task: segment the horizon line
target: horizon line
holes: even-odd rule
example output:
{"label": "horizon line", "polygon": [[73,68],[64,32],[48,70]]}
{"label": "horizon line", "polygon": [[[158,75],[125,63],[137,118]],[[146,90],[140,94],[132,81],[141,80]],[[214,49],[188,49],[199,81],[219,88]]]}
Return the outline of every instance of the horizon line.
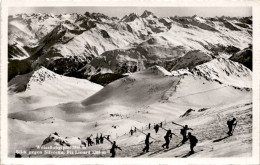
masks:
{"label": "horizon line", "polygon": [[[58,15],[63,14],[71,14],[75,13],[84,15],[86,12],[93,13],[100,13],[106,15],[110,17],[116,17],[120,18],[131,13],[135,13],[139,15],[139,16],[147,10],[148,11],[154,13],[154,15],[161,17],[166,17],[175,16],[186,17],[184,16],[190,17],[196,15],[203,18],[212,17],[252,17],[252,7],[126,7],[95,7],[97,6],[89,7],[69,7],[59,7],[8,7],[8,16],[20,14],[31,14],[35,13],[50,14]],[[121,9],[124,8],[124,10]]]}

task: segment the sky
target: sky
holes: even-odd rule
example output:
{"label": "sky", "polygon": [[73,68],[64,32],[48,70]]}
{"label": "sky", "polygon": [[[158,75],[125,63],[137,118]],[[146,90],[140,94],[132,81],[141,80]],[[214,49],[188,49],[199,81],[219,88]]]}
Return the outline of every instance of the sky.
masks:
{"label": "sky", "polygon": [[252,16],[252,7],[90,7],[86,7],[10,7],[8,10],[8,14],[11,15],[21,13],[28,13],[26,14],[35,13],[51,13],[55,14],[74,13],[84,14],[87,11],[91,13],[96,12],[102,13],[111,17],[115,16],[121,18],[126,15],[130,13],[134,12],[141,15],[145,9],[152,12],[156,15],[160,17],[175,16],[191,16],[196,15],[204,17],[226,16],[235,17],[239,16],[241,17],[248,16]]}

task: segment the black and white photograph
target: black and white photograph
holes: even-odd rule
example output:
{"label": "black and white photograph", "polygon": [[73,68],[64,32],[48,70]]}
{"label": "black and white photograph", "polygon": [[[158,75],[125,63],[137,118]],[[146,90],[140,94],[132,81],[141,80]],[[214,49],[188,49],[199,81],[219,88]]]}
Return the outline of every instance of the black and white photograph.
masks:
{"label": "black and white photograph", "polygon": [[7,158],[150,158],[250,158],[253,154],[253,75],[255,66],[253,49],[255,45],[253,41],[254,21],[253,8],[249,6],[204,7],[198,6],[172,6],[167,7],[127,6],[70,6],[35,6],[8,7],[8,27],[6,60],[7,70],[7,107]]}

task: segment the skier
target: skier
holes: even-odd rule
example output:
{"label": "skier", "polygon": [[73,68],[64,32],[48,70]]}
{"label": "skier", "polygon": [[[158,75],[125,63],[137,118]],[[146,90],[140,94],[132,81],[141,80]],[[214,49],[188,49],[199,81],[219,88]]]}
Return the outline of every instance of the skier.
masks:
{"label": "skier", "polygon": [[237,123],[236,118],[231,119],[233,120],[228,120],[227,123],[229,131],[226,133],[230,136],[232,136],[233,125],[236,125]]}
{"label": "skier", "polygon": [[132,127],[130,131],[131,132],[129,132],[132,137],[134,130],[133,132]]}
{"label": "skier", "polygon": [[112,145],[112,149],[111,147],[110,152],[112,155],[111,154],[112,159],[114,156],[115,158],[116,152],[115,150],[118,149],[122,150],[121,149],[118,145],[117,147],[115,140]]}
{"label": "skier", "polygon": [[93,135],[90,135],[90,136],[86,138],[87,142],[88,142],[88,146],[92,146],[92,142],[91,137]]}
{"label": "skier", "polygon": [[134,132],[138,131],[137,130],[136,126]]}
{"label": "skier", "polygon": [[99,139],[98,134],[96,138],[95,137],[96,141],[96,145],[100,144],[99,143]]}
{"label": "skier", "polygon": [[180,132],[183,137],[182,144],[186,144],[184,143],[188,140],[187,135],[187,130],[194,130],[192,128],[188,128],[188,125],[185,125],[181,130],[181,132]]}
{"label": "skier", "polygon": [[148,128],[150,129],[151,128],[151,124],[149,122]]}
{"label": "skier", "polygon": [[154,128],[156,133],[157,133],[159,129],[159,125],[157,123]]}
{"label": "skier", "polygon": [[101,133],[100,138],[100,143],[103,144],[103,141],[104,139]]}
{"label": "skier", "polygon": [[191,132],[188,133],[188,138],[190,141],[190,149],[191,149],[190,153],[194,153],[194,150],[193,149],[196,145],[198,141],[196,137],[191,134]]}
{"label": "skier", "polygon": [[160,126],[162,129],[162,123],[161,121]]}
{"label": "skier", "polygon": [[149,132],[146,136],[145,143],[146,146],[145,147],[143,150],[143,152],[149,152],[149,147],[150,143],[149,142],[150,134]]}
{"label": "skier", "polygon": [[169,148],[170,138],[172,135],[173,134],[170,129],[166,132],[166,135],[164,136],[165,142],[166,143],[162,145],[163,149],[165,145],[167,149]]}

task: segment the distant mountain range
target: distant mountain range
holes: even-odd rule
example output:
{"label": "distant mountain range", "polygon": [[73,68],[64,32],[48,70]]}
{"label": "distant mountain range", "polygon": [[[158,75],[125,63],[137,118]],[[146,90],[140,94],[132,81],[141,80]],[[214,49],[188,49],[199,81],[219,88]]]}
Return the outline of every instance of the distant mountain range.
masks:
{"label": "distant mountain range", "polygon": [[129,73],[143,70],[151,66],[158,65],[165,67],[168,71],[187,68],[191,69],[197,65],[211,60],[217,57],[224,57],[239,62],[252,70],[252,54],[250,47],[252,43],[252,17],[234,18],[236,17],[223,17],[205,18],[195,15],[191,17],[180,17],[176,16],[162,17],[158,17],[149,11],[145,11],[140,16],[135,13],[130,13],[122,18],[110,17],[100,13],[91,13],[87,12],[83,15],[77,13],[56,15],[39,13],[10,15],[8,21],[8,58],[9,62],[8,69],[8,79],[10,80],[18,75],[26,74],[42,66],[56,73],[73,77],[82,78],[86,78],[90,80],[104,85]]}

